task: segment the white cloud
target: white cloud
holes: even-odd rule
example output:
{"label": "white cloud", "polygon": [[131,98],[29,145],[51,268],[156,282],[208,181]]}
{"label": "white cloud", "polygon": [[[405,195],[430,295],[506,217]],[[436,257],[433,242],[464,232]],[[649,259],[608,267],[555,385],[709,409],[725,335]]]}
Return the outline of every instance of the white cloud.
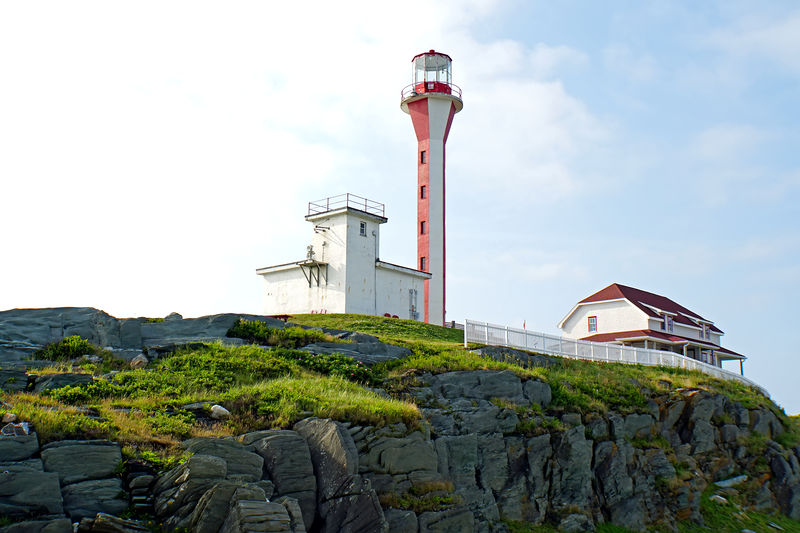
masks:
{"label": "white cloud", "polygon": [[529,54],[529,59],[534,75],[541,78],[546,78],[550,77],[564,67],[581,66],[588,62],[588,58],[586,54],[576,49],[564,45],[554,46],[549,46],[542,43],[538,43]]}
{"label": "white cloud", "polygon": [[731,162],[755,151],[759,145],[769,138],[768,133],[750,125],[742,124],[719,124],[701,131],[692,142],[691,150],[694,155],[706,161],[718,161]]}

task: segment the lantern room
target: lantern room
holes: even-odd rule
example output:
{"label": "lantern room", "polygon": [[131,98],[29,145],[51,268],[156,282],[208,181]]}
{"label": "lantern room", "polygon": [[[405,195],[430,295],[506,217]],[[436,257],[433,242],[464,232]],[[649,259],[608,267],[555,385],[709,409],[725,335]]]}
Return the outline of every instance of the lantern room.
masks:
{"label": "lantern room", "polygon": [[460,98],[462,90],[452,83],[452,59],[446,54],[432,50],[416,55],[412,60],[412,71],[413,83],[403,91],[403,98],[429,93],[436,93],[450,95]]}

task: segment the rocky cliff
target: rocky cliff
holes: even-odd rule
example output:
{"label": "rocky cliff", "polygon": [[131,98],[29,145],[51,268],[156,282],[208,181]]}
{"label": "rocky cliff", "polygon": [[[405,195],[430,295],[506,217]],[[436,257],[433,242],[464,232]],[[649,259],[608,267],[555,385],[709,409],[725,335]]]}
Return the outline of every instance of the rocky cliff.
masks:
{"label": "rocky cliff", "polygon": [[[284,429],[267,429],[225,438],[197,437],[181,443],[189,459],[169,471],[158,472],[141,460],[123,460],[119,444],[105,440],[63,440],[40,444],[34,429],[11,423],[0,440],[0,514],[8,523],[1,531],[71,531],[75,522],[81,531],[145,531],[146,517],[163,530],[216,531],[309,531],[486,532],[546,523],[565,531],[594,531],[600,524],[611,523],[635,532],[655,526],[676,530],[679,523],[703,523],[703,504],[717,505],[732,514],[749,510],[776,511],[800,521],[800,447],[787,448],[786,426],[771,408],[747,406],[718,392],[696,388],[678,388],[650,396],[647,407],[624,415],[613,411],[582,413],[552,404],[553,390],[547,382],[508,371],[475,370],[435,373],[409,370],[377,392],[414,399],[422,414],[421,424],[357,425],[344,420],[305,418]],[[6,358],[16,360],[59,335],[78,334],[129,355],[143,348],[223,336],[238,315],[220,315],[187,322],[178,319],[152,324],[140,319],[117,320],[97,310],[14,310],[5,322],[0,312],[0,336]],[[409,350],[393,350],[362,336],[363,344],[375,344],[375,349],[349,348],[369,361],[404,356]],[[556,364],[543,356],[487,349],[486,357],[522,358],[534,365]],[[8,364],[18,373],[26,363],[17,361]]]}

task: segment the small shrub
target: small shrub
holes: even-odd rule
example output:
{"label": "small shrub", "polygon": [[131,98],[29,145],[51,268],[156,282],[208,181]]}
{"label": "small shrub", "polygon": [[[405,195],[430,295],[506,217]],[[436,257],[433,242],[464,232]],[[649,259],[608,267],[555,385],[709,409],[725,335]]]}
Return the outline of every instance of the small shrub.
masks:
{"label": "small shrub", "polygon": [[308,352],[278,348],[269,352],[275,356],[295,362],[302,367],[321,374],[338,376],[356,382],[369,383],[374,381],[375,377],[369,367],[360,362],[339,353],[327,354],[312,354]]}
{"label": "small shrub", "polygon": [[282,329],[269,327],[266,323],[259,321],[238,319],[225,335],[243,339],[247,342],[286,348],[298,348],[316,342],[333,341],[333,338],[318,330],[309,330],[294,326]]}
{"label": "small shrub", "polygon": [[51,343],[34,353],[34,358],[52,361],[65,361],[75,359],[87,354],[94,355],[100,352],[100,349],[79,336],[69,336],[57,342]]}

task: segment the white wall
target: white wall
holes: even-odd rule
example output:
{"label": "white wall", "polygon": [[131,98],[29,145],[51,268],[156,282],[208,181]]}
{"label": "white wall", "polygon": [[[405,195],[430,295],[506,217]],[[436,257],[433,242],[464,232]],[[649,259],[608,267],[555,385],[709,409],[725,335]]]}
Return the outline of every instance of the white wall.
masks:
{"label": "white wall", "polygon": [[400,318],[413,319],[410,312],[410,306],[409,289],[416,289],[416,300],[415,304],[417,313],[416,320],[422,321],[424,317],[424,279],[398,271],[377,267],[378,291],[377,305],[374,314],[379,315],[385,314],[396,315]]}
{"label": "white wall", "polygon": [[671,332],[661,329],[663,323],[661,319],[653,318],[649,318],[649,328],[658,331],[662,331],[687,338],[705,342],[709,342],[720,345],[721,335],[712,331],[709,340],[701,336],[702,330],[698,328],[689,327],[689,326],[675,322],[673,322],[673,331]]}
{"label": "white wall", "polygon": [[335,284],[309,288],[307,279],[298,266],[287,270],[282,270],[261,275],[264,280],[264,313],[269,315],[278,314],[291,314],[316,312],[339,313],[345,312],[343,291],[336,289]]}
{"label": "white wall", "polygon": [[[648,315],[629,302],[624,300],[617,301],[595,302],[580,305],[566,321],[562,327],[563,335],[570,338],[581,338],[596,334],[643,329],[648,329]],[[597,331],[589,333],[588,328],[588,316],[597,316]]]}

